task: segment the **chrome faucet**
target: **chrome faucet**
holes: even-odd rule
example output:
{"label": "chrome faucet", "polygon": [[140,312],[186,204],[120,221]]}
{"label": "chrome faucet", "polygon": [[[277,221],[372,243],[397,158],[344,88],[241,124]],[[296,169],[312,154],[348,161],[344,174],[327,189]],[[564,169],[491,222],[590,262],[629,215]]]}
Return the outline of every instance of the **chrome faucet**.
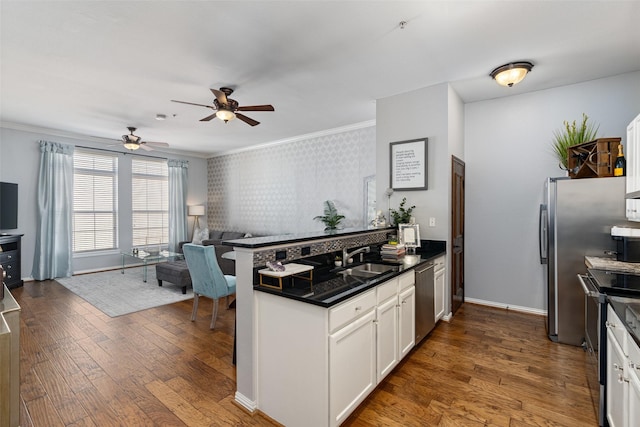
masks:
{"label": "chrome faucet", "polygon": [[365,246],[355,250],[353,252],[349,253],[347,248],[343,248],[342,254],[343,266],[347,266],[349,258],[351,258],[355,255],[359,253],[361,254],[361,262],[362,260],[362,254],[364,253],[368,253],[370,252],[370,248],[369,246]]}

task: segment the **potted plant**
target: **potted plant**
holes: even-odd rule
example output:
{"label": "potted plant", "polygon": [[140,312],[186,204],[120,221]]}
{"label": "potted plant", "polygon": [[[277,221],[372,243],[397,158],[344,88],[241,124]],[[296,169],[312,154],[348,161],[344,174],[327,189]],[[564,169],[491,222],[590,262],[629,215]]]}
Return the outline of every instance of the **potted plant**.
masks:
{"label": "potted plant", "polygon": [[560,168],[564,170],[568,170],[568,148],[572,146],[591,141],[596,138],[599,126],[594,126],[593,123],[588,123],[588,116],[583,113],[582,123],[577,127],[575,119],[571,124],[567,121],[564,121],[564,129],[554,131],[553,150],[558,159]]}
{"label": "potted plant", "polygon": [[415,207],[415,205],[405,209],[406,197],[404,197],[401,202],[398,210],[391,209],[391,217],[392,215],[394,225],[398,226],[400,224],[406,224],[410,223],[411,217],[412,212]]}
{"label": "potted plant", "polygon": [[346,217],[339,214],[337,210],[333,201],[327,200],[325,203],[324,215],[314,217],[315,220],[319,220],[325,224],[325,231],[329,231],[336,230],[341,221]]}

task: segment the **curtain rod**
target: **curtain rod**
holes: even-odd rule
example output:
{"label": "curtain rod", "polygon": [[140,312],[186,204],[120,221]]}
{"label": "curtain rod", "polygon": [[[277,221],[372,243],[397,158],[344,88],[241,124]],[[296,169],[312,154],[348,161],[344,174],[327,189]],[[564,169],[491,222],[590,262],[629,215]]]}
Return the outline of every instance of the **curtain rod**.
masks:
{"label": "curtain rod", "polygon": [[144,154],[140,154],[132,152],[124,152],[102,148],[89,147],[85,146],[76,145],[75,147],[93,150],[103,151],[121,154],[124,155],[129,155],[145,157],[154,158],[158,159],[169,160],[169,159],[165,157],[155,156]]}

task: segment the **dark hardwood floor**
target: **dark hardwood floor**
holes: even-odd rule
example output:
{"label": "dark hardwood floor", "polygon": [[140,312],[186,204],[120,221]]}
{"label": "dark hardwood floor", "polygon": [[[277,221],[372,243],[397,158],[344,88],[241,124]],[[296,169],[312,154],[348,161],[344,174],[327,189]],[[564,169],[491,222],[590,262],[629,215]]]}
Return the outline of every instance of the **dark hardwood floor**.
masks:
{"label": "dark hardwood floor", "polygon": [[[54,281],[30,282],[12,292],[22,308],[21,327],[21,427],[84,426],[277,426],[265,416],[248,414],[234,403],[235,369],[232,363],[233,334],[235,310],[221,308],[215,331],[208,330],[212,305],[210,299],[201,299],[198,321],[190,322],[191,300],[115,318],[110,318]],[[596,426],[585,375],[585,355],[582,349],[550,342],[545,337],[544,318],[510,311],[465,304],[450,323],[441,322],[428,338],[393,371],[343,425],[354,426]]]}

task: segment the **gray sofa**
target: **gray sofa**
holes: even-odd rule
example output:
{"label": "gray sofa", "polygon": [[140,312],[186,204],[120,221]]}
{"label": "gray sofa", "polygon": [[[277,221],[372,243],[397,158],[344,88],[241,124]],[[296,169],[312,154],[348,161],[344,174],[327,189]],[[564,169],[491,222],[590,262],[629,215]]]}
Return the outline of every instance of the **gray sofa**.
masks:
{"label": "gray sofa", "polygon": [[[228,259],[222,258],[222,254],[233,250],[232,246],[222,245],[222,241],[231,240],[248,237],[247,233],[231,231],[210,230],[209,234],[209,238],[201,240],[203,245],[214,245],[218,263],[224,275],[231,275],[235,276],[235,261]],[[162,286],[162,282],[165,281],[176,284],[182,288],[182,294],[186,293],[187,287],[191,286],[191,278],[188,272],[188,268],[184,260],[156,264],[156,276],[159,286]],[[178,252],[182,253],[182,246],[186,243],[190,243],[190,241],[179,242],[179,247]]]}
{"label": "gray sofa", "polygon": [[[223,258],[222,259],[222,254],[233,250],[233,246],[227,246],[222,244],[222,241],[240,239],[240,238],[249,237],[248,233],[234,231],[210,230],[208,239],[202,239],[202,245],[214,245],[215,247],[217,261],[224,275],[235,275],[235,261]],[[182,252],[182,245],[189,242],[181,242],[179,245],[179,252]]]}

